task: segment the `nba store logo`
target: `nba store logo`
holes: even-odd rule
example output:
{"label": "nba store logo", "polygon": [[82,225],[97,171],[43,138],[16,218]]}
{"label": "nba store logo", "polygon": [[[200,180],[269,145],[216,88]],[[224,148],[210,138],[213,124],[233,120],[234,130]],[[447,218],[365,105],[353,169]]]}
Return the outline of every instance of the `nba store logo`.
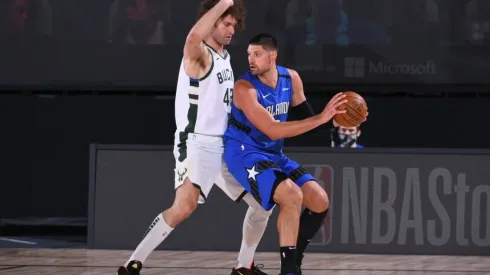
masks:
{"label": "nba store logo", "polygon": [[323,226],[311,241],[310,245],[327,245],[330,243],[332,236],[332,226],[333,204],[334,196],[333,192],[334,176],[334,172],[331,166],[327,165],[302,165],[308,172],[315,177],[318,182],[325,190],[329,198],[329,210]]}

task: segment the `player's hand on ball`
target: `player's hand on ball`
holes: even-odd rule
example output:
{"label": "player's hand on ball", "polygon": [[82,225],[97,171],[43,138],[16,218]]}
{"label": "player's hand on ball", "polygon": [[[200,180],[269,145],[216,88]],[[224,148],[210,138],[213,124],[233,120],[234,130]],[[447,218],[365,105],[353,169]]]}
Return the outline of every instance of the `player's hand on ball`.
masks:
{"label": "player's hand on ball", "polygon": [[348,101],[344,98],[347,96],[342,93],[338,93],[331,99],[324,109],[320,115],[321,115],[322,121],[323,123],[327,123],[329,121],[337,114],[341,114],[346,112],[346,110],[338,110],[337,108],[343,104],[347,102]]}

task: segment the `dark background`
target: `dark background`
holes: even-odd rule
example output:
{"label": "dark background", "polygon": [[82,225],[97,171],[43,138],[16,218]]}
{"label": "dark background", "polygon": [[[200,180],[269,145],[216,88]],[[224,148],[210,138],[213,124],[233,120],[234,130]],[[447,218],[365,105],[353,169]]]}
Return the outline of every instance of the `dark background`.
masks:
{"label": "dark background", "polygon": [[[271,32],[280,42],[280,63],[297,69],[307,83],[322,86],[341,83],[353,85],[362,83],[379,84],[476,84],[487,83],[490,72],[490,51],[488,51],[490,27],[490,2],[482,0],[376,0],[367,2],[362,0],[245,0],[248,11],[246,30],[236,35],[229,49],[233,57],[235,74],[239,75],[247,69],[245,53],[247,39],[259,32]],[[36,87],[98,89],[131,88],[141,90],[150,88],[170,91],[174,88],[185,37],[195,21],[199,0],[76,0],[67,2],[62,0],[0,0],[0,55],[1,59],[0,84],[6,88]],[[432,70],[421,74],[392,73],[388,74],[368,73],[363,77],[347,77],[345,71],[345,58],[363,58],[367,64],[381,62],[385,65],[400,66],[433,64]]]}
{"label": "dark background", "polygon": [[[195,21],[198,0],[119,0],[0,0],[0,123],[1,167],[0,234],[84,234],[86,229],[88,191],[89,143],[172,145],[174,129],[173,96],[185,36]],[[247,39],[256,32],[272,32],[280,41],[280,63],[296,69],[302,77],[306,88],[306,94],[316,111],[320,111],[333,94],[340,91],[353,90],[364,96],[369,106],[369,121],[363,125],[360,143],[366,147],[455,148],[487,148],[490,65],[490,2],[481,0],[374,0],[305,0],[300,2],[293,0],[246,0],[249,11],[246,30],[237,35],[229,49],[236,77],[247,70],[245,52]],[[330,127],[326,126],[309,134],[288,140],[287,146],[330,146]],[[362,75],[353,76],[347,73],[350,68],[346,61],[350,58],[363,59]],[[370,72],[369,65],[379,63],[392,68],[391,73]],[[420,68],[419,73],[407,72],[408,67]],[[133,33],[133,41],[127,40],[128,33]],[[46,226],[20,227],[19,224]],[[47,226],[59,225],[57,230]],[[154,27],[145,30],[142,25]]]}

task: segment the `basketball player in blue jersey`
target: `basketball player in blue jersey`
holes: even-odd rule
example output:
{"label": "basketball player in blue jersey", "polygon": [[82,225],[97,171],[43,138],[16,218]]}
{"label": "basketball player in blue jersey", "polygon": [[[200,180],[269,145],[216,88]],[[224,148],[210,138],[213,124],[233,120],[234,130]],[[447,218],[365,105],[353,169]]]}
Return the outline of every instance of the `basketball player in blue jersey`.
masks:
{"label": "basketball player in blue jersey", "polygon": [[[301,274],[300,267],[304,252],[310,240],[321,227],[326,216],[329,202],[326,192],[306,170],[283,154],[284,139],[302,134],[330,121],[334,115],[345,112],[335,109],[347,101],[342,93],[335,95],[320,114],[314,114],[304,95],[302,81],[296,71],[276,65],[277,53],[277,40],[269,34],[260,34],[251,39],[248,49],[250,71],[243,75],[235,84],[229,125],[224,137],[225,143],[224,158],[229,171],[245,190],[253,196],[266,212],[278,204],[279,208],[278,224],[281,264],[281,275],[294,275]],[[290,106],[293,111],[301,112],[303,120],[286,122]],[[300,214],[302,203],[307,208]]]}

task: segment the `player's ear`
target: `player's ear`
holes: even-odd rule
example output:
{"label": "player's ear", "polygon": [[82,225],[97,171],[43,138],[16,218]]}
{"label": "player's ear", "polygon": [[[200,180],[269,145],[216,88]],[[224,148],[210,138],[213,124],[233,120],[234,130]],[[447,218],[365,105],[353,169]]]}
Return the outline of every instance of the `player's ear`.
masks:
{"label": "player's ear", "polygon": [[357,137],[360,137],[361,133],[361,131],[359,128],[357,131]]}
{"label": "player's ear", "polygon": [[275,61],[277,59],[277,55],[278,55],[277,51],[273,50],[271,51],[271,55],[274,59]]}

